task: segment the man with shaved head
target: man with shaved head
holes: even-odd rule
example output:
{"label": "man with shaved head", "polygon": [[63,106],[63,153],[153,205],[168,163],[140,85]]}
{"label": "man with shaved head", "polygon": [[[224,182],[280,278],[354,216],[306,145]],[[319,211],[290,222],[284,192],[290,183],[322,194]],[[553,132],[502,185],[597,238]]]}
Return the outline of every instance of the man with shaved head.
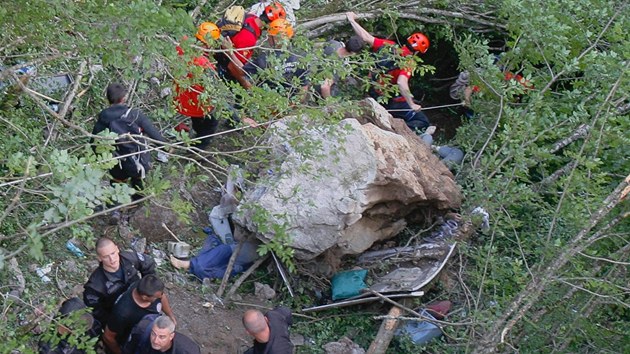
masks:
{"label": "man with shaved head", "polygon": [[292,324],[292,316],[290,310],[285,307],[278,307],[264,314],[257,310],[247,310],[244,314],[242,320],[244,326],[247,333],[254,337],[254,346],[246,351],[245,354],[288,354],[293,353],[293,345],[290,340],[288,327]]}
{"label": "man with shaved head", "polygon": [[96,243],[96,250],[97,258],[100,262],[98,268],[94,270],[84,288],[83,298],[86,305],[93,308],[93,315],[95,319],[100,325],[100,329],[105,329],[114,304],[119,295],[126,291],[131,284],[139,280],[141,276],[145,276],[151,274],[155,274],[155,262],[151,257],[132,251],[120,251],[118,247],[110,238],[102,237]]}

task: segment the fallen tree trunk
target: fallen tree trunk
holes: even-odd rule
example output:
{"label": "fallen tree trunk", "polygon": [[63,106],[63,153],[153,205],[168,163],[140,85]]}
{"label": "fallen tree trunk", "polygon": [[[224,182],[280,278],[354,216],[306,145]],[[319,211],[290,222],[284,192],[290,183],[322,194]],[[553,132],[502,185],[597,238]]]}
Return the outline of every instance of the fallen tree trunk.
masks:
{"label": "fallen tree trunk", "polygon": [[[445,24],[463,27],[476,31],[480,31],[497,30],[502,32],[506,31],[506,26],[499,18],[492,16],[495,11],[483,11],[467,7],[456,7],[448,10],[425,7],[420,7],[420,1],[414,1],[396,7],[397,14],[393,15],[397,18],[421,21],[422,23]],[[337,13],[319,17],[300,23],[297,27],[306,31],[306,37],[313,38],[319,36],[337,27],[348,23],[345,13]],[[379,10],[375,11],[363,11],[357,10],[357,19],[369,19],[387,16],[392,17],[390,13],[385,13]]]}

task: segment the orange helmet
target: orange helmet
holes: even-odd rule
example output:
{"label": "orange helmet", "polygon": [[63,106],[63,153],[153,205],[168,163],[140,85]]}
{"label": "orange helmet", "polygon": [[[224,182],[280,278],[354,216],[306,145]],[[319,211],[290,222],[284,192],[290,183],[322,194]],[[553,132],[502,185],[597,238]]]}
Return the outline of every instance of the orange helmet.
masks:
{"label": "orange helmet", "polygon": [[283,6],[278,2],[273,2],[265,7],[264,12],[265,15],[268,21],[268,22],[272,22],[278,19],[286,19],[286,12]]}
{"label": "orange helmet", "polygon": [[206,36],[209,36],[214,39],[219,39],[221,32],[217,25],[211,22],[203,22],[199,27],[195,37],[207,45]]}
{"label": "orange helmet", "polygon": [[430,42],[427,36],[422,33],[418,32],[411,35],[407,38],[407,42],[410,47],[415,51],[417,51],[421,53],[425,53],[429,48],[430,44]]}
{"label": "orange helmet", "polygon": [[293,28],[290,22],[285,19],[276,19],[270,23],[268,30],[268,34],[272,36],[282,35],[288,37],[286,38],[290,38],[293,36],[294,32]]}

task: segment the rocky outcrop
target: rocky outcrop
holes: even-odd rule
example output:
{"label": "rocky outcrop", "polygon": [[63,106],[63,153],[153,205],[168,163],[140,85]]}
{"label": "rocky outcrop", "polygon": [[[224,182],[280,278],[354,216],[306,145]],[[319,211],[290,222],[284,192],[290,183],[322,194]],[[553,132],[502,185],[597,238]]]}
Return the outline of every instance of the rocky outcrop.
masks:
{"label": "rocky outcrop", "polygon": [[[321,155],[316,158],[307,158],[282,144],[282,139],[291,139],[287,123],[279,123],[274,127],[276,134],[269,140],[284,148],[276,151],[282,161],[281,168],[274,170],[271,180],[245,193],[243,205],[255,204],[274,216],[283,215],[275,221],[284,222],[291,239],[290,243],[298,259],[309,260],[327,251],[340,255],[361,253],[378,241],[392,238],[405,228],[410,220],[422,221],[425,216],[460,207],[461,195],[451,172],[405,124],[402,120],[392,118],[385,109],[372,99],[361,102],[361,114],[346,117],[333,132],[323,128],[310,130],[308,134],[320,148]],[[253,232],[265,243],[274,237],[273,232],[262,232],[252,209],[242,208],[235,219],[238,224]]]}

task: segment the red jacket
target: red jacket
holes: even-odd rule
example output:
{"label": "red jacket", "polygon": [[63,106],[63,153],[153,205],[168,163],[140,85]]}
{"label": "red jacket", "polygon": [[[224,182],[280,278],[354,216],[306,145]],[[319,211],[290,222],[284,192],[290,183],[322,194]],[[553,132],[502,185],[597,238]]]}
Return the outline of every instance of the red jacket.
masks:
{"label": "red jacket", "polygon": [[[174,99],[176,110],[181,114],[193,118],[203,118],[207,113],[211,112],[215,107],[208,105],[204,107],[199,103],[199,95],[204,92],[204,87],[199,84],[193,84],[186,88],[182,88],[175,80],[176,96]],[[210,69],[215,70],[215,65],[204,55],[194,58],[190,64],[202,67],[204,69]],[[177,51],[180,56],[184,54],[182,48],[178,46]],[[187,73],[187,79],[194,79],[193,73]]]}

